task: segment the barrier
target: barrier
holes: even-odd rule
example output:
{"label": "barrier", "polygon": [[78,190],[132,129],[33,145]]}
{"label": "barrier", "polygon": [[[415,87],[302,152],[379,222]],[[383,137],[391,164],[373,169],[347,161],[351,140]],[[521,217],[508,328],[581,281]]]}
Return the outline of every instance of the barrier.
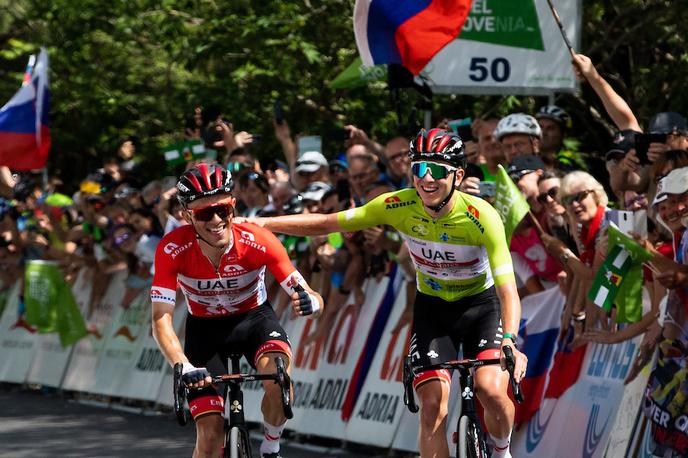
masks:
{"label": "barrier", "polygon": [[[413,452],[417,451],[418,416],[410,413],[404,406],[401,379],[402,356],[406,353],[410,332],[408,325],[392,332],[406,304],[405,284],[396,273],[379,281],[368,279],[365,284],[365,302],[358,308],[351,297],[338,312],[332,328],[324,342],[305,342],[316,327],[317,321],[294,317],[288,309],[280,319],[293,345],[294,417],[287,428],[296,432]],[[159,351],[151,334],[148,291],[142,291],[126,309],[122,305],[127,274],[119,271],[113,275],[99,304],[89,304],[92,278],[89,269],[83,269],[72,288],[91,333],[69,349],[55,348],[57,339],[50,335],[39,335],[17,319],[20,282],[9,289],[5,308],[0,319],[0,381],[15,383],[38,383],[68,390],[151,401],[168,406],[172,404],[172,372]],[[544,399],[538,413],[513,436],[513,456],[550,456],[571,457],[627,456],[634,448],[642,456],[647,447],[647,429],[638,408],[648,374],[647,369],[633,384],[622,385],[639,342],[639,338],[616,345],[590,344],[579,380],[558,399]],[[260,403],[263,393],[259,383],[245,385],[246,418],[250,421],[261,422]],[[451,391],[448,439],[452,436],[457,414],[458,392],[455,379]],[[180,294],[173,324],[183,342],[184,335],[185,302]],[[524,300],[524,321],[532,304],[547,300],[548,305],[558,306],[551,291]],[[276,303],[287,300],[286,295],[279,293]],[[244,361],[242,370],[248,370],[248,364]]]}

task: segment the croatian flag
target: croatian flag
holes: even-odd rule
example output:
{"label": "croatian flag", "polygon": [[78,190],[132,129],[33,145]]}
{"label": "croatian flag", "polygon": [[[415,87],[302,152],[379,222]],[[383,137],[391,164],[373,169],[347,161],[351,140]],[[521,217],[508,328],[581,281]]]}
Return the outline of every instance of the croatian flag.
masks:
{"label": "croatian flag", "polygon": [[539,409],[544,396],[555,352],[557,339],[560,327],[560,319],[565,303],[565,298],[556,286],[540,293],[528,296],[521,300],[522,316],[519,333],[519,347],[529,360],[525,376],[521,383],[521,388],[524,398],[524,404],[515,404],[516,408],[515,423],[520,424],[529,420]]}
{"label": "croatian flag", "polygon": [[435,54],[457,37],[470,11],[471,0],[356,0],[354,12],[354,32],[359,53],[365,65],[387,64],[392,63],[401,64],[417,76]]}
{"label": "croatian flag", "polygon": [[[29,79],[25,75],[25,82],[16,94],[0,110],[0,164],[15,170],[28,170],[44,168],[50,147],[50,132],[48,122],[49,101],[48,62],[46,49],[42,48]],[[27,72],[31,71],[31,60]]]}

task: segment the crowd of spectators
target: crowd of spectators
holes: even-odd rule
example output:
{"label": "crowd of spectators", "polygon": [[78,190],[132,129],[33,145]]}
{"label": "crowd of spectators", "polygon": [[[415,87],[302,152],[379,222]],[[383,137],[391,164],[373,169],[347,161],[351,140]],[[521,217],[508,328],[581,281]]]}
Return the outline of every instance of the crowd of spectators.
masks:
{"label": "crowd of spectators", "polygon": [[[643,129],[628,105],[604,80],[587,57],[576,54],[573,67],[579,78],[594,90],[617,129],[608,151],[585,155],[563,147],[565,137],[576,132],[569,114],[555,105],[541,107],[535,114],[514,113],[502,118],[478,118],[471,126],[472,138],[464,138],[470,165],[459,190],[493,200],[498,164],[503,166],[529,203],[532,216],[525,217],[514,233],[510,247],[522,297],[557,286],[567,297],[562,316],[562,337],[569,336],[572,347],[592,342],[614,343],[645,333],[630,379],[646,364],[659,342],[667,341],[681,349],[684,360],[688,338],[685,316],[688,282],[685,229],[688,224],[688,126],[684,117],[673,111],[658,112]],[[185,223],[182,208],[175,196],[176,177],[168,176],[146,184],[137,179],[136,141],[126,140],[114,157],[86,176],[75,195],[64,195],[59,178],[4,176],[6,198],[1,202],[0,275],[6,286],[22,276],[22,261],[39,258],[60,260],[70,276],[82,266],[95,267],[94,283],[104,286],[113,272],[128,269],[126,303],[150,284],[155,246],[164,234]],[[401,136],[377,141],[355,125],[346,125],[347,139],[341,144],[342,153],[330,159],[317,150],[299,151],[287,120],[274,120],[274,134],[283,152],[268,160],[255,158],[252,134],[235,131],[232,125],[216,119],[214,146],[223,152],[218,159],[235,177],[236,214],[250,217],[308,212],[331,213],[361,205],[386,192],[410,186],[409,138]],[[351,293],[359,305],[364,299],[362,288],[364,278],[385,276],[395,264],[408,279],[414,275],[411,260],[399,236],[388,227],[379,227],[353,233],[308,238],[280,236],[287,251],[311,284],[326,299],[326,308],[311,339],[325,339],[334,315]],[[607,253],[606,227],[615,209],[635,212],[633,231],[638,241],[655,256],[645,270],[644,283],[650,305],[639,322],[619,327],[614,321],[614,311],[608,313],[586,298],[594,277]],[[197,111],[196,125],[186,129],[185,139],[200,138],[205,128]],[[607,174],[590,166],[592,156],[604,159]],[[97,303],[105,288],[94,287],[91,308]],[[275,282],[268,283],[271,295],[279,294]],[[397,327],[410,320],[410,312],[405,314]],[[413,281],[405,294],[414,295]],[[446,121],[439,127],[450,128]]]}

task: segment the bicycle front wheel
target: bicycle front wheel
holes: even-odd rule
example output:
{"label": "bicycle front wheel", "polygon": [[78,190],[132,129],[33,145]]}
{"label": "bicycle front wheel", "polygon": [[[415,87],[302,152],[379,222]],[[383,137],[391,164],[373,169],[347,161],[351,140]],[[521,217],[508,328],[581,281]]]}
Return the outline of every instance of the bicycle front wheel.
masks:
{"label": "bicycle front wheel", "polygon": [[480,428],[473,419],[463,414],[459,420],[457,440],[457,451],[456,456],[459,458],[488,458],[487,449]]}
{"label": "bicycle front wheel", "polygon": [[234,426],[229,431],[227,440],[225,444],[225,452],[224,454],[225,458],[251,458],[251,451],[250,442],[247,430]]}

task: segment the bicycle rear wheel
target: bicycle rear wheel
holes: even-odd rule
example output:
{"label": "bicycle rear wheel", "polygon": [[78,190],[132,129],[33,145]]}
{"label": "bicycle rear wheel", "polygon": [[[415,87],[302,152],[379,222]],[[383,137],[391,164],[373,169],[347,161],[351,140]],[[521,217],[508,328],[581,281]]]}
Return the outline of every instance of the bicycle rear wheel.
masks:
{"label": "bicycle rear wheel", "polygon": [[224,458],[251,458],[251,449],[248,431],[242,428],[235,426],[230,428],[227,434],[225,445]]}
{"label": "bicycle rear wheel", "polygon": [[465,415],[461,415],[458,426],[457,447],[456,457],[461,458],[486,458],[488,457],[486,444],[483,437],[480,428],[473,419]]}

